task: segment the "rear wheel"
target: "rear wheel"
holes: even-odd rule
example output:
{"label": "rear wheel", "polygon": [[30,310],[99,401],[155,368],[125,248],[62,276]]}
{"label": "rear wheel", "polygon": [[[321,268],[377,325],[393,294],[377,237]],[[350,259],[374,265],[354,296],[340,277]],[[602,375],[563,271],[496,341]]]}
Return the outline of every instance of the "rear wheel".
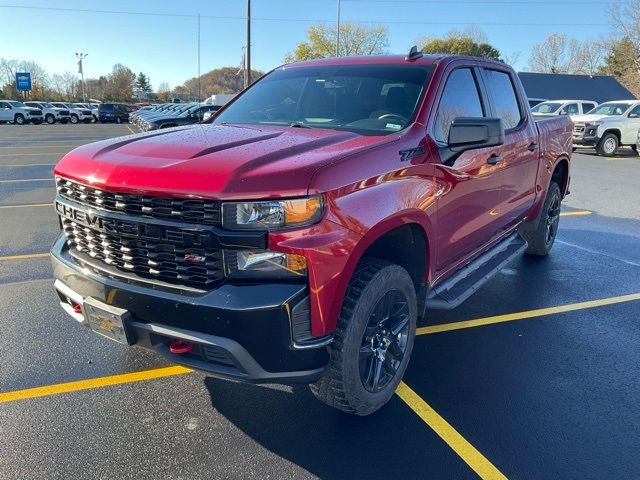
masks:
{"label": "rear wheel", "polygon": [[561,201],[561,193],[559,185],[553,181],[549,187],[546,198],[541,211],[537,227],[535,230],[521,230],[520,234],[529,243],[525,253],[538,256],[546,256],[553,246],[557,233],[559,224]]}
{"label": "rear wheel", "polygon": [[358,266],[349,284],[330,350],[330,360],[320,380],[310,387],[317,398],[328,405],[351,414],[368,415],[385,405],[394,393],[407,367],[413,346],[416,326],[417,309],[415,288],[407,271],[400,266],[381,260],[365,259]]}
{"label": "rear wheel", "polygon": [[14,123],[18,125],[24,125],[25,123],[25,116],[19,113],[14,116]]}
{"label": "rear wheel", "polygon": [[619,139],[615,134],[611,133],[606,133],[601,139],[598,144],[596,148],[597,153],[602,156],[610,156],[615,154],[619,146]]}

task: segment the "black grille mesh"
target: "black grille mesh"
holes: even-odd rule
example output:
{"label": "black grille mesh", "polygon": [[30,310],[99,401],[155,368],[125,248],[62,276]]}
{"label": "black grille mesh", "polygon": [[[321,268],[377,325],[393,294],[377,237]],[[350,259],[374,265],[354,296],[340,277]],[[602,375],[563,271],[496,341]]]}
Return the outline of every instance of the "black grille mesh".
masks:
{"label": "black grille mesh", "polygon": [[[203,288],[208,288],[223,277],[222,254],[220,250],[208,250],[196,248],[187,248],[172,244],[110,234],[77,223],[67,218],[62,218],[63,230],[70,248],[124,272],[129,272],[144,278],[156,279],[173,284],[181,284]],[[203,262],[196,264],[184,260],[186,255]]]}
{"label": "black grille mesh", "polygon": [[216,201],[188,199],[179,199],[110,192],[90,187],[66,179],[56,178],[56,185],[58,194],[65,198],[93,208],[145,217],[163,219],[169,219],[174,221],[204,225],[220,225],[220,202]]}

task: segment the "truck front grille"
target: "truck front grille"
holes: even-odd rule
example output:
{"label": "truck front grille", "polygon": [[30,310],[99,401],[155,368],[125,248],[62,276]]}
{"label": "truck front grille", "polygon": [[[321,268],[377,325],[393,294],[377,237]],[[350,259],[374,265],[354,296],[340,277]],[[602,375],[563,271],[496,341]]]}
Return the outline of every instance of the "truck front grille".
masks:
{"label": "truck front grille", "polygon": [[585,128],[585,125],[583,124],[576,123],[574,126],[573,132],[576,133],[580,133],[584,132]]}
{"label": "truck front grille", "polygon": [[223,278],[222,252],[217,250],[187,247],[164,242],[130,237],[109,233],[79,224],[69,218],[61,217],[63,232],[67,239],[67,243],[72,252],[80,252],[80,255],[74,255],[82,264],[83,256],[88,260],[94,259],[110,267],[148,279],[155,279],[172,284],[186,285],[206,289]]}
{"label": "truck front grille", "polygon": [[56,182],[57,191],[62,197],[87,206],[108,211],[119,212],[137,216],[171,220],[179,222],[194,223],[205,225],[220,225],[220,202],[207,200],[185,199],[179,199],[110,192],[83,185],[75,182],[57,177]]}

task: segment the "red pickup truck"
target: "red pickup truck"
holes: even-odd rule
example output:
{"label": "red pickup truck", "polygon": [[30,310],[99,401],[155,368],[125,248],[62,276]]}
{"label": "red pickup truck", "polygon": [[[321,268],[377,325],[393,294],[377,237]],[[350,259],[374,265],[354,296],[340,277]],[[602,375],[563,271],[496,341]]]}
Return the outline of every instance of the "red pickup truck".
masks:
{"label": "red pickup truck", "polygon": [[80,323],[119,342],[151,348],[178,363],[217,375],[254,382],[308,383],[319,400],[347,412],[365,416],[387,403],[407,368],[418,320],[428,323],[430,310],[455,308],[512,259],[523,253],[545,256],[552,247],[558,227],[561,198],[568,193],[572,127],[566,116],[534,122],[517,75],[504,63],[457,56],[424,56],[414,50],[407,56],[333,58],[292,64],[274,69],[220,110],[210,123],[112,139],[83,146],[67,154],[55,167],[57,191],[55,205],[62,231],[52,250],[55,284],[63,308]]}

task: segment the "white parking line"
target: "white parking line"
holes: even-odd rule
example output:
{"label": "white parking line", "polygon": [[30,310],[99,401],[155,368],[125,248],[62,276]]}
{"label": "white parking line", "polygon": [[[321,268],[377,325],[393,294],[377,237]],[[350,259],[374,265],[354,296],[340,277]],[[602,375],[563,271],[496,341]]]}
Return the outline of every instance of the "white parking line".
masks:
{"label": "white parking line", "polygon": [[42,179],[30,179],[10,180],[0,180],[0,183],[24,183],[28,182],[49,181],[54,181],[54,178],[46,178]]}

